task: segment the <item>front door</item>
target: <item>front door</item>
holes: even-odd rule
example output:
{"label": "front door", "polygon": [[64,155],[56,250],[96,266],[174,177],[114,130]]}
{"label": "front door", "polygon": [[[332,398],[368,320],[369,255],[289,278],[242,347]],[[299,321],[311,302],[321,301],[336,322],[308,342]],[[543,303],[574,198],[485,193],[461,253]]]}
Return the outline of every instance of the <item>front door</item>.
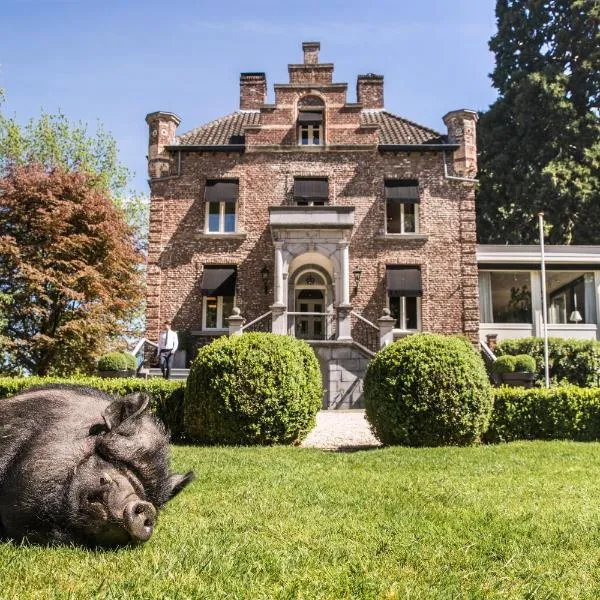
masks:
{"label": "front door", "polygon": [[324,305],[323,294],[320,290],[310,290],[310,294],[308,290],[303,290],[298,293],[296,304],[296,312],[301,313],[309,313],[305,315],[296,315],[296,336],[302,339],[315,340],[324,339],[325,329]]}

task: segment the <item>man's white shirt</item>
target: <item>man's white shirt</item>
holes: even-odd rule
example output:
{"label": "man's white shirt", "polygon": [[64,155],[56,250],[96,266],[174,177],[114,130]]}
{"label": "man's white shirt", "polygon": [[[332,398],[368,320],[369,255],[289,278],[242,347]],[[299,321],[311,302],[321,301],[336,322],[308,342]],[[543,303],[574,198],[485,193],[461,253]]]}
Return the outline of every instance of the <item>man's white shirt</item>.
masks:
{"label": "man's white shirt", "polygon": [[162,349],[166,350],[170,350],[174,353],[177,349],[178,345],[178,339],[177,332],[172,330],[167,331],[162,331],[159,336],[158,352],[160,353]]}

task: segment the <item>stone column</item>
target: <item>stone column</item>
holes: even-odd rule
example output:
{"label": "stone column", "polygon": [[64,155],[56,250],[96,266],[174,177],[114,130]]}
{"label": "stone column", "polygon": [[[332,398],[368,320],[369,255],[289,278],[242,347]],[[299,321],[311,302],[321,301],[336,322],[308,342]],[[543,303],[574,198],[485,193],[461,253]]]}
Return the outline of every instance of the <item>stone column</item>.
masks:
{"label": "stone column", "polygon": [[338,296],[340,299],[337,312],[338,321],[337,334],[337,340],[352,340],[351,331],[351,317],[350,293],[349,289],[350,285],[349,280],[349,242],[345,240],[338,242],[338,247],[340,255],[340,288]]}
{"label": "stone column", "polygon": [[232,315],[227,319],[229,326],[229,336],[242,335],[243,332],[242,327],[244,323],[245,319],[241,316],[239,307],[234,307],[232,311]]}
{"label": "stone column", "polygon": [[272,333],[275,333],[283,335],[287,335],[287,317],[286,306],[274,304],[270,307],[272,312]]}
{"label": "stone column", "polygon": [[275,250],[275,261],[274,284],[274,301],[275,305],[284,305],[283,294],[283,242],[279,241],[274,242]]}
{"label": "stone column", "polygon": [[379,327],[380,337],[380,348],[383,348],[393,342],[393,328],[395,320],[390,315],[390,310],[384,307],[382,316],[377,321]]}

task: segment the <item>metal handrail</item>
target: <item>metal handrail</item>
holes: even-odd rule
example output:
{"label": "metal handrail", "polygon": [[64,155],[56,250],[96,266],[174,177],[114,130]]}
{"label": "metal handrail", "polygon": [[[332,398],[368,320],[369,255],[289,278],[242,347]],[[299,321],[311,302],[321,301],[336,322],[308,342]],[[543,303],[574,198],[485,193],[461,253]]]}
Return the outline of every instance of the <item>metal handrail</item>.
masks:
{"label": "metal handrail", "polygon": [[242,332],[243,331],[252,325],[260,321],[273,313],[271,312],[273,311],[269,311],[241,327]]}
{"label": "metal handrail", "polygon": [[141,338],[136,345],[133,350],[129,351],[133,356],[137,356],[137,355],[144,344],[147,343],[156,348],[158,347],[158,344],[157,344],[146,338]]}
{"label": "metal handrail", "polygon": [[380,328],[379,327],[358,313],[353,310],[352,309],[351,314],[352,314],[379,332]]}

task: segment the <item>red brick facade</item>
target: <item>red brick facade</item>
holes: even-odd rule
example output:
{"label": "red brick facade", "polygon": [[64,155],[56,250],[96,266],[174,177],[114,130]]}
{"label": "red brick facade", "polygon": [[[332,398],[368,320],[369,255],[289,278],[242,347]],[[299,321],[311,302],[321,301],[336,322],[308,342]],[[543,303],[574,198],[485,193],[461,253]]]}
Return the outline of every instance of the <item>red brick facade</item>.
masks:
{"label": "red brick facade", "polygon": [[[257,114],[236,114],[176,138],[175,131],[180,119],[170,113],[153,113],[146,118],[150,128],[149,165],[151,201],[148,271],[147,337],[156,340],[161,321],[172,318],[174,328],[202,338],[202,300],[200,282],[205,265],[237,265],[236,302],[247,322],[270,310],[274,300],[275,247],[269,223],[269,207],[293,204],[294,177],[326,177],[329,183],[329,205],[354,207],[354,223],[349,236],[349,271],[361,267],[362,273],[357,290],[350,274],[350,302],[352,309],[375,323],[386,305],[386,265],[419,265],[422,273],[421,328],[424,332],[463,333],[476,343],[479,324],[474,195],[474,183],[459,179],[473,177],[476,168],[474,131],[476,116],[472,111],[457,111],[447,114],[448,138],[383,111],[383,77],[372,75],[358,77],[358,103],[348,102],[346,84],[332,83],[333,65],[318,63],[318,43],[304,44],[304,63],[289,65],[290,83],[275,85],[275,104],[265,105],[266,81],[263,73],[241,74],[240,108]],[[390,179],[419,180],[419,235],[385,235],[386,206],[383,181]],[[238,179],[237,230],[232,234],[205,234],[206,203],[204,197],[206,180]],[[298,146],[298,106],[313,100],[324,107],[324,145]],[[263,288],[261,272],[266,265],[270,274],[267,294]],[[233,127],[242,122],[247,124],[239,131]],[[447,174],[444,167],[444,151],[447,156]],[[433,137],[423,142],[417,135]],[[223,133],[230,122],[232,130]]]}

